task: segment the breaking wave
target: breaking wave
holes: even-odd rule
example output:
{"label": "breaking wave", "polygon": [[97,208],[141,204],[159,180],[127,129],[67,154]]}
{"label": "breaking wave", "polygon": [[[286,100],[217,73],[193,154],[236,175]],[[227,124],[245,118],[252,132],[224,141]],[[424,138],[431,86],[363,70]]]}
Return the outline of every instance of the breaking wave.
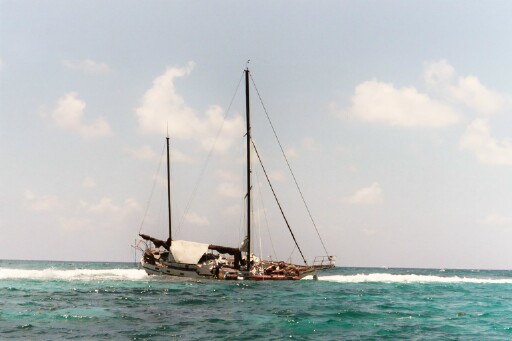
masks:
{"label": "breaking wave", "polygon": [[408,274],[404,275],[399,274],[379,273],[374,273],[370,274],[342,275],[319,276],[317,280],[342,283],[363,283],[367,282],[390,283],[470,283],[493,284],[512,284],[512,278],[503,279],[503,278],[498,279],[486,278],[466,277],[450,276],[452,277],[445,276],[423,275]]}
{"label": "breaking wave", "polygon": [[50,268],[39,270],[35,270],[8,268],[0,268],[0,280],[9,279],[45,280],[57,280],[80,281],[136,281],[146,279],[148,277],[144,270],[134,269],[58,269]]}

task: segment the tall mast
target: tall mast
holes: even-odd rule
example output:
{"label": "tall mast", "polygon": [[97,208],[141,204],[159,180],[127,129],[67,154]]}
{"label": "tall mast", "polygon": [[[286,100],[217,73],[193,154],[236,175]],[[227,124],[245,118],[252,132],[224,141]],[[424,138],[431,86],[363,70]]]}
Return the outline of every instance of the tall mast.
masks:
{"label": "tall mast", "polygon": [[172,233],[171,226],[171,209],[170,188],[170,158],[169,153],[170,155],[169,148],[169,136],[166,137],[167,147],[167,186],[168,206],[168,217],[169,237],[169,247],[172,239],[172,236],[171,231]]}
{"label": "tall mast", "polygon": [[250,269],[251,240],[251,159],[250,157],[251,153],[251,149],[250,145],[251,141],[250,111],[249,90],[249,70],[247,67],[244,72],[245,72],[245,80],[246,108],[246,137],[247,145],[246,143],[247,165],[247,172],[246,176],[247,180],[247,242],[247,266],[248,272]]}

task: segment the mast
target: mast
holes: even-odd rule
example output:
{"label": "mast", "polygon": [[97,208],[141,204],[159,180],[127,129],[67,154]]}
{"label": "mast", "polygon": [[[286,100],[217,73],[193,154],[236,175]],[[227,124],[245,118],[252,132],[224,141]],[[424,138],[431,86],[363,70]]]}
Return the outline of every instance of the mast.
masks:
{"label": "mast", "polygon": [[168,219],[169,237],[168,242],[170,247],[171,242],[172,240],[172,236],[171,231],[172,233],[171,224],[171,209],[170,188],[170,165],[169,140],[169,136],[166,137],[167,147],[167,187],[168,207]]}
{"label": "mast", "polygon": [[247,242],[247,270],[250,271],[250,264],[251,242],[251,159],[250,157],[251,153],[251,149],[250,145],[251,141],[250,111],[249,90],[249,70],[247,67],[244,71],[245,75],[245,84],[246,106],[246,137],[247,145],[246,143],[247,165],[247,175],[246,173],[247,181]]}

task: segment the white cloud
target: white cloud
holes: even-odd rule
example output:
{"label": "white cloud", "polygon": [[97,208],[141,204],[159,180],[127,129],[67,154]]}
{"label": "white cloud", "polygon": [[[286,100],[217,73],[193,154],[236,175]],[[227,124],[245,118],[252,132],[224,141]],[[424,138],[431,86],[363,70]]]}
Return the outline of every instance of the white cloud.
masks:
{"label": "white cloud", "polygon": [[87,229],[91,229],[89,228],[94,225],[90,219],[79,217],[59,217],[58,219],[59,225],[62,230],[75,231],[80,230],[78,231],[83,231]]}
{"label": "white cloud", "polygon": [[66,212],[57,219],[62,230],[84,230],[93,231],[96,233],[105,233],[112,230],[118,230],[124,228],[128,225],[133,225],[133,222],[140,218],[141,210],[140,206],[136,200],[129,198],[117,204],[109,197],[104,197],[95,203],[90,203],[81,199],[78,207],[72,211]]}
{"label": "white cloud", "polygon": [[90,213],[101,214],[113,214],[121,216],[125,216],[132,212],[140,210],[140,207],[136,200],[132,199],[126,199],[123,203],[115,205],[111,198],[107,197],[102,197],[98,203],[89,203],[85,201],[81,201],[81,205],[86,211]]}
{"label": "white cloud", "polygon": [[[160,159],[160,155],[154,151],[153,147],[146,145],[138,148],[128,149],[128,152],[134,157],[138,159],[143,160],[157,161]],[[175,148],[171,148],[170,153],[171,163],[185,163],[190,164],[196,162],[193,158],[183,153]]]}
{"label": "white cloud", "polygon": [[138,159],[145,160],[158,160],[159,158],[158,154],[149,146],[146,145],[139,148],[129,149],[128,152],[134,157]]}
{"label": "white cloud", "polygon": [[232,182],[222,182],[224,183],[220,183],[217,187],[217,193],[223,196],[233,198],[241,198],[242,194],[242,190],[239,186]]}
{"label": "white cloud", "polygon": [[512,141],[508,139],[499,141],[491,135],[490,128],[487,119],[476,119],[467,128],[460,141],[460,148],[472,152],[476,157],[478,161],[484,164],[495,165],[512,165]]}
{"label": "white cloud", "polygon": [[68,69],[77,70],[87,73],[93,73],[104,74],[112,71],[106,63],[99,62],[89,59],[85,59],[83,60],[79,60],[73,61],[67,60],[63,61],[63,65]]}
{"label": "white cloud", "polygon": [[485,225],[494,226],[512,226],[512,217],[504,216],[493,213],[491,213],[481,221],[481,224]]}
{"label": "white cloud", "polygon": [[88,189],[95,188],[97,186],[95,180],[92,178],[88,176],[84,178],[82,182],[82,187]]}
{"label": "white cloud", "polygon": [[430,88],[440,93],[444,97],[463,104],[468,107],[484,114],[492,114],[501,111],[510,105],[510,99],[498,92],[484,86],[477,77],[471,75],[467,76],[457,76],[454,68],[446,60],[435,61],[425,65],[423,76],[425,81]]}
{"label": "white cloud", "polygon": [[347,110],[337,113],[341,117],[354,117],[367,122],[387,124],[388,125],[398,127],[428,127],[433,128],[442,127],[454,124],[458,122],[459,118],[457,114],[450,106],[438,101],[431,99],[428,95],[420,93],[413,87],[409,87],[397,89],[391,84],[373,80],[364,82],[356,87],[354,95],[352,97],[352,106]]}
{"label": "white cloud", "polygon": [[365,234],[367,236],[371,236],[375,235],[377,231],[374,229],[363,228],[362,230],[363,234]]}
{"label": "white cloud", "polygon": [[51,195],[45,195],[39,196],[27,189],[24,194],[25,203],[25,207],[33,211],[40,212],[52,211],[53,210],[60,207],[61,205],[60,201],[59,201],[58,197]]}
{"label": "white cloud", "polygon": [[[169,133],[172,138],[198,140],[202,148],[209,150],[216,139],[215,150],[219,152],[226,151],[243,133],[243,119],[238,115],[230,119],[224,119],[222,108],[216,105],[209,106],[204,115],[200,117],[195,110],[188,106],[185,101],[175,90],[174,79],[188,75],[192,70],[195,63],[189,62],[184,68],[170,67],[153,81],[153,85],[144,95],[139,106],[136,110],[140,131],[147,133],[153,133],[165,135],[168,124]],[[217,138],[217,133],[222,126],[222,132]]]}
{"label": "white cloud", "polygon": [[276,182],[280,182],[285,180],[286,179],[285,172],[281,170],[274,170],[268,172],[268,175],[271,181]]}
{"label": "white cloud", "polygon": [[0,58],[0,72],[3,71],[4,67],[5,67],[5,63],[4,63],[3,59]]}
{"label": "white cloud", "polygon": [[[152,180],[156,182],[159,185],[164,188],[167,188],[167,175],[164,176],[162,175],[157,174],[152,176]],[[172,179],[171,181],[171,187],[173,186]]]}
{"label": "white cloud", "polygon": [[217,193],[222,196],[232,198],[241,198],[242,194],[241,180],[241,176],[236,173],[232,171],[219,169],[215,173],[215,177],[221,180],[216,189]]}
{"label": "white cloud", "polygon": [[306,137],[302,140],[302,144],[304,148],[308,151],[313,152],[318,151],[320,148],[320,144],[314,139],[310,137]]}
{"label": "white cloud", "polygon": [[449,64],[444,60],[439,60],[441,61],[426,63],[424,66],[423,76],[424,80],[429,87],[434,88],[439,86],[439,85],[452,83],[456,75],[455,69]]}
{"label": "white cloud", "polygon": [[225,181],[231,181],[235,179],[240,179],[240,175],[232,171],[228,170],[218,169],[217,171],[216,169],[215,176],[218,178]]}
{"label": "white cloud", "polygon": [[222,214],[228,216],[235,217],[239,217],[242,211],[243,211],[240,206],[240,204],[234,204],[232,205],[227,207],[222,210]]}
{"label": "white cloud", "polygon": [[170,157],[172,163],[182,163],[191,164],[196,162],[197,161],[193,158],[189,156],[174,148],[172,148],[170,154],[171,154]]}
{"label": "white cloud", "polygon": [[73,92],[71,92],[58,99],[55,109],[53,112],[52,117],[57,126],[65,130],[77,133],[86,138],[98,137],[111,135],[111,130],[109,125],[105,119],[101,117],[96,119],[93,123],[87,124],[83,122],[83,116],[86,105],[85,102],[77,98],[78,94]]}
{"label": "white cloud", "polygon": [[383,193],[382,189],[378,183],[374,182],[372,185],[360,189],[348,197],[342,198],[342,202],[351,204],[364,205],[374,204],[382,202],[383,198]]}
{"label": "white cloud", "polygon": [[195,225],[201,226],[205,226],[210,224],[207,218],[205,217],[200,216],[196,213],[192,212],[185,214],[185,221],[190,224]]}
{"label": "white cloud", "polygon": [[285,150],[286,157],[290,159],[296,158],[300,155],[299,154],[295,148],[291,147]]}

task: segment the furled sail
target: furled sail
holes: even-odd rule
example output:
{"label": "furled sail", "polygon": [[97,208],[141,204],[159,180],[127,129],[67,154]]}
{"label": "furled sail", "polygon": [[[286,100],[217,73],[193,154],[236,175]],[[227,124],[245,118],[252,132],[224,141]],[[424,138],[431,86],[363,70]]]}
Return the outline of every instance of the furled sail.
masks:
{"label": "furled sail", "polygon": [[139,236],[146,240],[153,242],[156,248],[162,247],[168,250],[169,250],[169,245],[171,241],[170,237],[167,241],[165,241],[143,234],[139,234]]}

